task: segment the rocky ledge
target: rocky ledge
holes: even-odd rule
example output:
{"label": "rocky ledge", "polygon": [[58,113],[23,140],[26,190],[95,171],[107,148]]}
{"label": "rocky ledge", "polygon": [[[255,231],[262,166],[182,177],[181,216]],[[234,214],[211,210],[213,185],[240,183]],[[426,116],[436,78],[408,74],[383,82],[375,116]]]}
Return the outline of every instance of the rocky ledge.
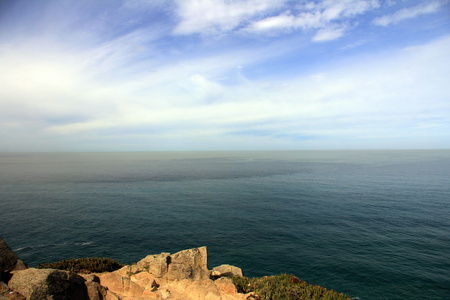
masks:
{"label": "rocky ledge", "polygon": [[164,253],[153,255],[149,255],[135,264],[127,265],[116,271],[112,272],[89,274],[77,274],[67,271],[52,269],[40,269],[30,268],[20,260],[20,259],[0,237],[0,300],[9,299],[19,300],[24,299],[77,299],[102,300],[155,299],[176,299],[185,300],[194,299],[227,300],[252,298],[252,294],[242,294],[238,292],[230,276],[242,276],[242,269],[233,266],[223,265],[209,270],[207,266],[207,248],[203,247],[181,251],[174,254]]}

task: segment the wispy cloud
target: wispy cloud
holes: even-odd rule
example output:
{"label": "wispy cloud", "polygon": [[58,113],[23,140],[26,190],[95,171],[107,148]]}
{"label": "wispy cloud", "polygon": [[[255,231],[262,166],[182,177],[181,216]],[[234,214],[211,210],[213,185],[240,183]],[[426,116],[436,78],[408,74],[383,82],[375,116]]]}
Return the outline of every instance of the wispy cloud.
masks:
{"label": "wispy cloud", "polygon": [[313,29],[319,29],[312,41],[327,41],[341,37],[344,33],[344,23],[358,15],[365,13],[380,6],[377,0],[355,0],[335,1],[329,0],[318,2],[304,2],[288,9],[287,5],[288,1],[232,1],[228,2],[220,1],[193,0],[191,1],[178,1],[177,11],[180,21],[174,31],[175,34],[204,34],[208,35],[212,34],[227,33],[234,31],[239,31],[263,35],[271,35],[282,32],[296,30],[306,31]]}
{"label": "wispy cloud", "polygon": [[296,20],[294,16],[287,14],[283,14],[274,16],[259,20],[251,24],[247,29],[248,31],[257,32],[269,32],[279,30],[290,29],[296,27]]}
{"label": "wispy cloud", "polygon": [[[2,96],[3,101],[2,128],[10,128],[10,134],[39,128],[49,135],[57,135],[64,139],[71,136],[105,135],[105,131],[132,132],[147,141],[158,140],[167,146],[168,139],[182,141],[189,137],[199,143],[199,139],[205,139],[212,143],[221,144],[220,140],[267,142],[272,139],[288,146],[288,141],[295,144],[300,136],[302,141],[332,138],[346,140],[351,136],[357,140],[370,135],[382,134],[387,138],[398,138],[398,133],[392,128],[414,127],[429,118],[444,130],[446,113],[450,109],[445,99],[446,91],[441,89],[450,69],[450,65],[441,62],[450,49],[450,38],[427,45],[404,50],[387,59],[381,57],[373,58],[376,63],[362,63],[357,58],[354,65],[339,69],[327,69],[320,77],[312,75],[296,77],[284,82],[243,81],[232,87],[225,87],[216,79],[207,77],[207,71],[218,67],[210,64],[221,59],[196,60],[200,73],[189,75],[193,70],[182,71],[182,65],[176,68],[166,65],[153,76],[142,72],[138,77],[113,86],[100,82],[89,82],[82,80],[89,70],[78,70],[74,64],[65,72],[40,69],[33,73],[28,69],[26,78],[21,78],[22,88],[3,89]],[[19,64],[4,64],[13,75],[14,68],[30,67],[30,62]],[[38,82],[34,79],[41,72],[46,73],[46,79]],[[427,89],[434,85],[436,94],[431,97]],[[158,84],[152,83],[152,78],[160,78]],[[421,101],[424,96],[430,99],[427,103]],[[10,80],[7,85],[18,81]],[[431,111],[426,116],[423,111]],[[32,111],[27,114],[24,108]]]}
{"label": "wispy cloud", "polygon": [[[22,1],[14,4],[7,18],[0,18],[0,151],[55,150],[105,150],[254,149],[343,148],[350,142],[354,147],[416,145],[417,136],[431,135],[435,145],[448,145],[449,92],[448,88],[450,40],[448,35],[419,40],[398,41],[399,33],[393,32],[394,39],[384,40],[373,33],[367,34],[364,26],[374,30],[383,28],[372,25],[372,10],[384,8],[376,1],[305,1],[293,4],[288,1],[198,1],[157,2],[137,1],[118,2],[101,1],[80,6],[80,2],[48,2],[27,11]],[[390,48],[383,48],[383,43],[389,43]],[[190,3],[190,10],[181,10]]]}
{"label": "wispy cloud", "polygon": [[257,15],[262,14],[267,11],[279,7],[283,1],[260,0],[250,1],[228,1],[220,0],[216,1],[200,0],[179,0],[177,4],[176,12],[180,18],[180,22],[174,30],[174,34],[192,34],[196,33],[213,34],[230,31],[235,29],[245,22]]}
{"label": "wispy cloud", "polygon": [[406,8],[399,10],[392,14],[390,14],[374,19],[373,23],[380,26],[388,26],[392,24],[396,24],[402,21],[415,18],[425,14],[428,14],[437,12],[439,8],[443,5],[443,1],[431,1],[433,2],[423,3],[418,5],[410,8]]}
{"label": "wispy cloud", "polygon": [[330,27],[324,29],[320,29],[313,38],[313,41],[318,42],[323,42],[333,40],[338,38],[344,35],[345,29],[344,27],[338,27],[336,28]]}
{"label": "wispy cloud", "polygon": [[332,1],[310,2],[298,5],[294,11],[286,11],[281,14],[261,19],[253,22],[248,25],[246,29],[247,31],[260,34],[273,33],[274,31],[287,30],[300,30],[304,31],[313,30],[318,30],[311,40],[319,42],[334,40],[344,35],[347,22],[356,16],[379,7],[378,1],[351,0],[345,1]]}

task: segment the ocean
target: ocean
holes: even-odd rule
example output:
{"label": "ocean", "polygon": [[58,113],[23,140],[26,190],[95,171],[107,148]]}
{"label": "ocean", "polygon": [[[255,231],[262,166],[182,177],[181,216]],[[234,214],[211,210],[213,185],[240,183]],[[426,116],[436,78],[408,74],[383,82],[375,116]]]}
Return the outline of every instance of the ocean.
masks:
{"label": "ocean", "polygon": [[0,235],[29,266],[66,259],[95,256],[108,257],[127,264],[139,261],[148,254],[171,253],[194,247],[207,246],[209,268],[223,264],[231,264],[242,268],[246,276],[251,277],[284,273],[292,274],[307,282],[345,293],[356,299],[450,299],[450,150],[422,151],[271,151],[249,152],[134,152],[110,153],[0,153]]}

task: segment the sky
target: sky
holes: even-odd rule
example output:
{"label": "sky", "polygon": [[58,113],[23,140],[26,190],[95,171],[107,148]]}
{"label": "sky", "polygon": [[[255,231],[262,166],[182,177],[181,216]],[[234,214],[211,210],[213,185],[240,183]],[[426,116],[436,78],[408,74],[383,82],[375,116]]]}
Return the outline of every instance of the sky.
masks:
{"label": "sky", "polygon": [[72,0],[36,1],[0,0],[0,152],[85,151],[184,151],[390,149],[450,149],[450,1],[362,0],[287,1],[283,0]]}

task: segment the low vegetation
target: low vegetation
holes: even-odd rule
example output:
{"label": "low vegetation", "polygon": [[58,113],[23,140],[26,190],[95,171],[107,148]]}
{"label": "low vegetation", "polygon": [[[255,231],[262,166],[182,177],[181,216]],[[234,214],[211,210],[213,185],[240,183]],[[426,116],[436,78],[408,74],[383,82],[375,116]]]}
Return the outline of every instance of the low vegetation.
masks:
{"label": "low vegetation", "polygon": [[258,278],[238,277],[234,277],[233,280],[237,288],[240,293],[248,293],[253,292],[256,294],[252,299],[259,300],[295,300],[299,299],[306,300],[318,299],[327,300],[348,300],[351,298],[343,293],[339,293],[332,290],[328,290],[320,286],[308,284],[294,276],[286,274],[271,276],[266,276]]}
{"label": "low vegetation", "polygon": [[54,269],[65,270],[70,271],[76,273],[83,273],[87,274],[91,273],[110,272],[120,269],[122,265],[116,261],[106,258],[102,258],[95,257],[91,258],[84,258],[67,260],[63,260],[58,262],[40,264],[36,267],[39,269],[45,269],[49,268]]}

